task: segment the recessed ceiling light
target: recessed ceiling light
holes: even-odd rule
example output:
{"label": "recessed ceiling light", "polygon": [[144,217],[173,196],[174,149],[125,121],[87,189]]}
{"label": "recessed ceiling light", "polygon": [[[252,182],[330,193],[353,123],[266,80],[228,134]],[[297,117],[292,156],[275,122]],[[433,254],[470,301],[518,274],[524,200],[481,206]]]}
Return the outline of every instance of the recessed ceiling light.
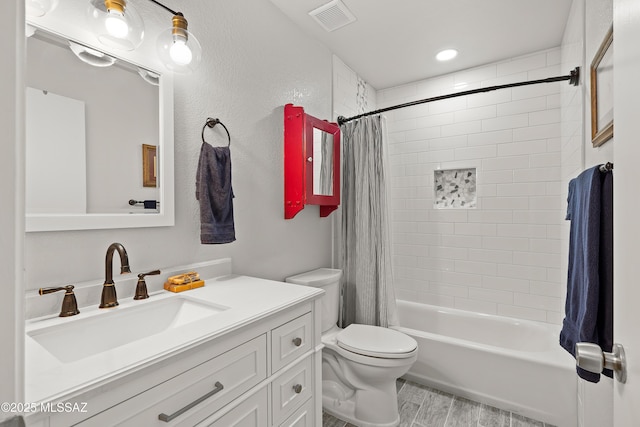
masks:
{"label": "recessed ceiling light", "polygon": [[456,57],[458,53],[458,51],[454,49],[446,49],[441,51],[436,55],[436,59],[440,61],[447,61],[452,59]]}

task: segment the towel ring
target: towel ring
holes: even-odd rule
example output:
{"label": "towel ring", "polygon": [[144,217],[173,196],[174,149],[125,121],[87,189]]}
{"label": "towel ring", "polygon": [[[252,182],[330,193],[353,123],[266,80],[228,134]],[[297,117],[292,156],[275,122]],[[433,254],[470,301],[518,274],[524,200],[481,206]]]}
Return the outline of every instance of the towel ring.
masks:
{"label": "towel ring", "polygon": [[207,143],[207,142],[204,137],[204,132],[207,127],[211,128],[215,127],[215,125],[219,124],[223,127],[227,134],[228,138],[228,147],[230,147],[231,140],[229,132],[225,125],[217,118],[207,118],[207,120],[205,124],[202,129],[201,135],[202,141],[203,143]]}

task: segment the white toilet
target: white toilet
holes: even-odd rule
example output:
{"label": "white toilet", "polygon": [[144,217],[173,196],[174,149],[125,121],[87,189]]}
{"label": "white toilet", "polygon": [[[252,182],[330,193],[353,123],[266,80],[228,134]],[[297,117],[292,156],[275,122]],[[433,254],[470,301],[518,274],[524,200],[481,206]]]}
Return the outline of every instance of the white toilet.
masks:
{"label": "white toilet", "polygon": [[325,346],[322,352],[322,399],[324,411],[360,427],[391,427],[399,424],[399,415],[397,402],[396,379],[405,374],[417,358],[417,342],[412,338],[398,331],[376,326],[352,324],[344,329],[337,327],[339,304],[339,286],[342,270],[324,268],[287,278],[286,282],[322,288],[326,292],[322,299],[322,342]]}

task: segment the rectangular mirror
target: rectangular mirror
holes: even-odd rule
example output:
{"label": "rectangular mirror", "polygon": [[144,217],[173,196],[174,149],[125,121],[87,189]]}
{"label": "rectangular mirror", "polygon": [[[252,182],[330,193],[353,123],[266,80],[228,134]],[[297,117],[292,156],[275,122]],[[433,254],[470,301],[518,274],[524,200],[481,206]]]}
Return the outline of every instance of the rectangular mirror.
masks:
{"label": "rectangular mirror", "polygon": [[[26,231],[41,231],[166,226],[174,224],[173,165],[173,86],[170,76],[105,53],[39,27],[27,41],[26,150]],[[144,164],[144,146],[156,146],[153,168],[149,171]],[[130,203],[130,201],[156,201],[155,208],[150,203]],[[155,181],[144,179],[153,176]]]}
{"label": "rectangular mirror", "polygon": [[336,209],[340,202],[340,129],[337,124],[322,120],[305,113],[304,138],[305,152],[312,154],[305,159],[308,165],[306,169],[306,204],[320,205],[321,216],[326,216],[332,211]]}
{"label": "rectangular mirror", "polygon": [[334,143],[333,138],[333,134],[321,130],[313,127],[313,195],[329,196],[333,195],[333,148]]}

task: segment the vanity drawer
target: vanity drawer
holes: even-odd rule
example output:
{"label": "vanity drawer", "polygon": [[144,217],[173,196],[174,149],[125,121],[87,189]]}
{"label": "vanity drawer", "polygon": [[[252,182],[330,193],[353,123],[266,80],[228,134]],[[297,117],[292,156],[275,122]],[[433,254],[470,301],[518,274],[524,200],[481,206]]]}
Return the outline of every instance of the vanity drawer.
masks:
{"label": "vanity drawer", "polygon": [[278,427],[314,427],[314,399],[310,398],[297,410]]}
{"label": "vanity drawer", "polygon": [[262,335],[191,369],[87,420],[79,425],[84,426],[101,426],[109,425],[136,426],[192,426],[209,416],[266,378],[266,335]]}
{"label": "vanity drawer", "polygon": [[206,420],[196,426],[198,427],[268,427],[268,407],[267,388],[265,387],[256,393],[227,413],[213,422]]}
{"label": "vanity drawer", "polygon": [[300,356],[311,349],[312,341],[312,318],[311,313],[307,313],[282,325],[272,330],[271,345],[272,367],[272,372],[274,373]]}
{"label": "vanity drawer", "polygon": [[312,358],[309,356],[284,372],[272,382],[272,402],[273,424],[278,426],[297,409],[304,402],[312,396],[314,390],[312,372]]}

